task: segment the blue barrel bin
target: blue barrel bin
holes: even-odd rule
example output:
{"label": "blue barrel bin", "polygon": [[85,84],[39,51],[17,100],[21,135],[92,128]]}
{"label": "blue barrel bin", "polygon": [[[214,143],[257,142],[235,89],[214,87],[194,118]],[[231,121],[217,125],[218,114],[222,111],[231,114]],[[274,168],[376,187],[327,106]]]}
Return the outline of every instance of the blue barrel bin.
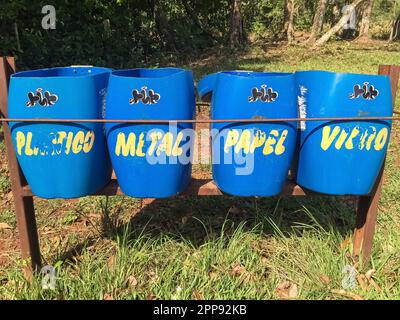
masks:
{"label": "blue barrel bin", "polygon": [[[191,161],[193,141],[193,125],[189,123],[176,123],[164,124],[156,123],[136,124],[119,122],[106,124],[109,151],[116,176],[122,191],[129,196],[140,198],[150,197],[155,198],[163,198],[171,196],[183,191],[190,184],[191,172]],[[109,88],[106,104],[106,119],[159,120],[190,120],[194,118],[195,104],[194,84],[192,71],[177,68],[139,69],[114,71],[110,77]]]}
{"label": "blue barrel bin", "polygon": [[[336,195],[366,195],[371,191],[385,157],[391,130],[391,121],[372,120],[374,121],[309,121],[300,123],[300,145],[297,174],[297,181],[301,186],[317,192]],[[379,75],[335,73],[326,71],[302,71],[295,74],[298,91],[299,111],[301,117],[369,117],[392,116],[392,99],[389,76]]]}
{"label": "blue barrel bin", "polygon": [[[286,122],[282,121],[271,123],[246,123],[240,122],[216,123],[212,124],[212,146],[213,178],[220,190],[231,195],[246,196],[273,196],[281,192],[287,177],[295,149],[297,130],[297,122]],[[272,73],[237,71],[227,71],[208,75],[199,82],[198,89],[199,95],[204,99],[209,99],[211,93],[211,118],[218,120],[241,119],[260,119],[297,118],[297,108],[294,75],[290,73]]]}
{"label": "blue barrel bin", "polygon": [[[11,122],[10,126],[14,148],[21,168],[34,194],[44,198],[73,198],[92,194],[108,183],[111,177],[111,163],[108,155],[104,131],[104,123],[53,123]],[[11,77],[9,91],[9,117],[14,118],[80,119],[100,119],[105,105],[105,98],[109,76],[111,70],[106,68],[90,67],[63,67],[21,72],[15,74]]]}

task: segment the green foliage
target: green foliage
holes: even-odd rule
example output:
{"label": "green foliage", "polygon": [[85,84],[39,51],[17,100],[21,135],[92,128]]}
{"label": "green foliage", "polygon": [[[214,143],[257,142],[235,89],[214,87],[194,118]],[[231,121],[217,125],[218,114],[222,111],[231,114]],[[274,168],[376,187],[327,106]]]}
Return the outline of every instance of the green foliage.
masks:
{"label": "green foliage", "polygon": [[72,224],[77,221],[80,217],[80,214],[78,212],[70,210],[70,211],[67,212],[63,220],[63,224],[68,225]]}
{"label": "green foliage", "polygon": [[[13,55],[17,57],[19,69],[35,68],[76,64],[89,64],[119,68],[161,64],[164,58],[170,62],[172,57],[179,62],[181,57],[192,56],[216,46],[225,45],[229,38],[231,0],[81,0],[78,6],[75,1],[55,0],[51,3],[56,7],[57,19],[56,30],[45,30],[41,28],[42,15],[41,10],[47,1],[15,0],[3,1],[0,13],[0,55]],[[245,35],[252,40],[274,41],[281,38],[285,17],[285,0],[242,0],[241,4]],[[390,22],[400,10],[400,0],[375,0],[372,18],[371,32],[374,37],[387,38],[390,31]],[[296,0],[295,29],[306,32],[310,30],[318,0]],[[324,28],[331,26],[338,19],[334,14],[334,0],[328,2]],[[157,13],[162,12],[168,27],[159,23]],[[14,27],[17,24],[21,49],[19,52]],[[339,11],[346,0],[335,0]]]}
{"label": "green foliage", "polygon": [[373,38],[380,39],[388,39],[391,32],[392,26],[392,21],[396,19],[400,14],[400,0],[375,0],[372,18],[370,31]]}
{"label": "green foliage", "polygon": [[278,37],[282,29],[284,21],[284,1],[280,0],[267,0],[257,1],[257,2],[249,0],[250,1],[242,1],[242,9],[245,20],[245,29],[248,33],[252,33],[259,38]]}
{"label": "green foliage", "polygon": [[11,184],[9,178],[5,173],[3,169],[1,169],[0,172],[0,193],[4,194],[10,192],[11,190]]}

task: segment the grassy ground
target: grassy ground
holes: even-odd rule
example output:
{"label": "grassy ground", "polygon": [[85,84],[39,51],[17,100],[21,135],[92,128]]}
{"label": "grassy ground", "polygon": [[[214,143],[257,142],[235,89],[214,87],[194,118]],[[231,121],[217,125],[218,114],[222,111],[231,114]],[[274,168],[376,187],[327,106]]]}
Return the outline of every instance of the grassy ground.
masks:
{"label": "grassy ground", "polygon": [[[124,197],[89,197],[71,201],[35,199],[43,259],[46,264],[56,266],[58,272],[55,290],[42,290],[39,276],[30,286],[24,279],[20,270],[23,263],[19,257],[16,226],[6,168],[3,142],[1,142],[0,209],[0,299],[126,299],[130,298],[151,299],[212,299],[243,298],[272,299],[288,297],[306,299],[399,299],[400,295],[400,206],[398,193],[400,189],[399,152],[399,126],[395,124],[389,149],[385,179],[371,264],[363,266],[352,260],[352,230],[354,226],[354,201],[336,197],[290,198],[181,197],[165,200],[141,200]],[[193,69],[198,80],[204,74],[218,70],[239,69],[266,71],[292,71],[306,69],[324,69],[343,72],[376,73],[379,64],[400,64],[400,46],[374,42],[369,44],[332,43],[320,51],[311,51],[302,47],[257,48],[245,53],[231,54],[216,52],[189,63],[186,67]],[[364,285],[362,280],[353,287],[341,292],[345,266],[355,266],[359,276],[374,268],[373,278],[375,285]],[[208,175],[209,166],[195,167],[195,175]]]}

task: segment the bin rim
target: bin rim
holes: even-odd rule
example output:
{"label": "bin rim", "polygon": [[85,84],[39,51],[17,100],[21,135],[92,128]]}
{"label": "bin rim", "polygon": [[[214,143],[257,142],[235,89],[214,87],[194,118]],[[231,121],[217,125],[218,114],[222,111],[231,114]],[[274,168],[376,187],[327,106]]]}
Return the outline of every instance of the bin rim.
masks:
{"label": "bin rim", "polygon": [[292,72],[272,72],[241,70],[228,70],[226,71],[220,71],[219,74],[221,74],[232,77],[240,77],[250,79],[254,79],[264,77],[270,77],[279,78],[290,77],[294,75],[294,73]]}
{"label": "bin rim", "polygon": [[[192,71],[187,69],[172,67],[163,67],[159,68],[136,68],[116,70],[112,71],[111,74],[112,77],[138,79],[161,79],[165,78],[174,77],[182,74],[183,73],[192,73]],[[136,71],[145,71],[151,73],[159,71],[172,71],[170,74],[154,76],[146,76],[134,75],[135,70]]]}
{"label": "bin rim", "polygon": [[340,72],[336,72],[328,70],[321,70],[317,69],[315,70],[300,70],[295,72],[294,75],[298,74],[317,73],[322,73],[334,75],[345,76],[364,76],[380,78],[384,77],[385,78],[389,78],[389,76],[387,75],[378,74],[362,73],[354,73]]}
{"label": "bin rim", "polygon": [[[111,73],[113,69],[105,67],[89,66],[84,65],[80,66],[74,66],[55,67],[51,68],[43,68],[30,70],[20,71],[10,76],[13,78],[34,79],[38,78],[51,79],[60,79],[87,78],[100,75],[106,73]],[[97,72],[91,72],[86,74],[68,75],[45,75],[40,73],[47,71],[62,70],[64,69],[90,69]]]}

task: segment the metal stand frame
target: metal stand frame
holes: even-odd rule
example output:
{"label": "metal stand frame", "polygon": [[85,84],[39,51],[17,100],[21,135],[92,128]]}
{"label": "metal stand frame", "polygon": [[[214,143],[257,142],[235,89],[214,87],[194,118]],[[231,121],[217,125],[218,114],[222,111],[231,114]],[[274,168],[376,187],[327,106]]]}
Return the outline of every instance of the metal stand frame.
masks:
{"label": "metal stand frame", "polygon": [[[8,161],[18,229],[22,258],[27,262],[23,272],[28,279],[32,278],[33,273],[41,268],[41,258],[38,233],[36,224],[33,195],[19,166],[13,146],[8,122],[3,121],[4,138]],[[378,210],[378,205],[381,193],[383,179],[384,165],[383,165],[372,192],[368,195],[358,197],[358,203],[356,213],[356,225],[353,240],[353,252],[356,259],[362,256],[362,262],[368,262],[370,257]],[[8,117],[8,92],[9,78],[15,71],[14,57],[0,57],[0,108],[4,117]],[[224,195],[212,181],[208,179],[193,179],[189,187],[184,194],[201,196]],[[379,74],[390,76],[392,95],[395,100],[400,72],[400,66],[388,65],[380,65]],[[292,181],[288,180],[281,194],[283,196],[296,196],[317,195],[319,194],[303,188]],[[117,182],[114,178],[104,189],[95,194],[111,196],[123,194],[120,189]]]}

